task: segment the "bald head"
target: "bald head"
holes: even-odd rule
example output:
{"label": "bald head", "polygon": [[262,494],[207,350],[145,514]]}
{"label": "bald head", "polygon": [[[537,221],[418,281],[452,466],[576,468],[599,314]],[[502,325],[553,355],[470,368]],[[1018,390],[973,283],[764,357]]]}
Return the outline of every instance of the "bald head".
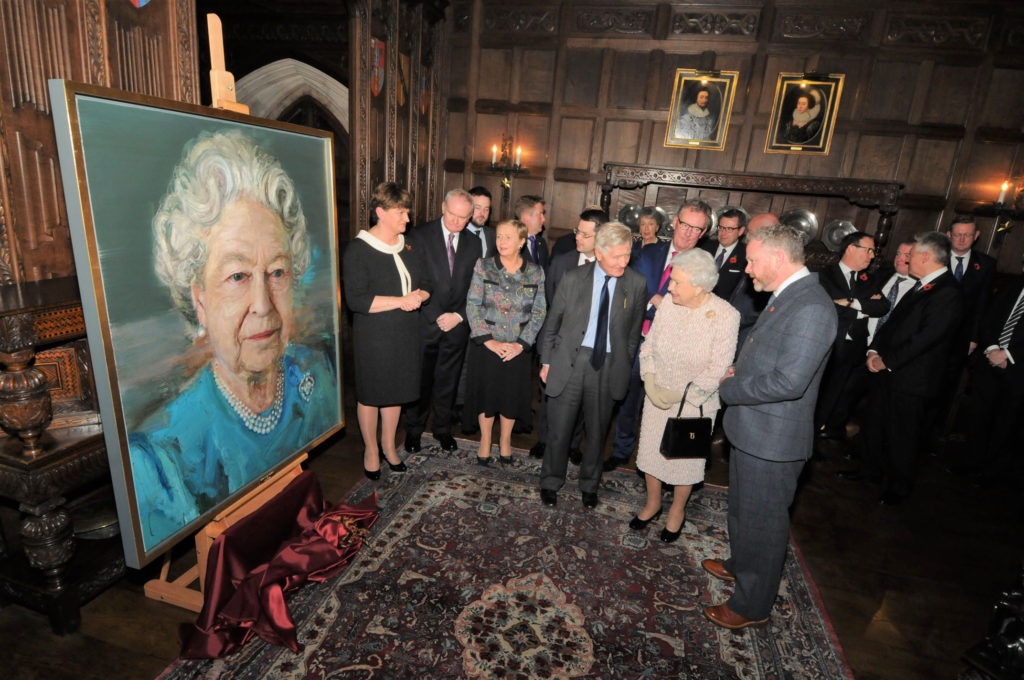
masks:
{"label": "bald head", "polygon": [[780,222],[778,216],[768,212],[755,215],[751,218],[747,227],[747,234],[750,235],[754,234],[757,230],[766,226],[779,224]]}

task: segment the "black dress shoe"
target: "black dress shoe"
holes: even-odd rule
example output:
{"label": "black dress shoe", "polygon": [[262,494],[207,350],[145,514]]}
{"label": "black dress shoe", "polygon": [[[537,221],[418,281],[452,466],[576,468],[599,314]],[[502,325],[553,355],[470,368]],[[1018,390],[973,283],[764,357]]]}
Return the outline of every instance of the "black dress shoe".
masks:
{"label": "black dress shoe", "polygon": [[572,448],[568,453],[568,458],[571,463],[577,466],[581,464],[582,460],[582,453],[580,449],[576,448]]}
{"label": "black dress shoe", "polygon": [[542,442],[538,442],[531,448],[529,454],[531,458],[539,459],[543,458],[546,448],[546,444]]}
{"label": "black dress shoe", "polygon": [[420,436],[407,436],[405,440],[404,447],[407,452],[414,453],[420,452],[422,449]]}
{"label": "black dress shoe", "polygon": [[503,455],[499,455],[498,459],[501,465],[510,465],[513,461],[513,457],[510,453],[508,456]]}
{"label": "black dress shoe", "polygon": [[485,457],[477,456],[476,459],[477,464],[484,466],[489,466],[491,461],[491,457]]}
{"label": "black dress shoe", "polygon": [[629,523],[629,528],[632,530],[637,531],[645,529],[650,523],[658,519],[662,515],[663,508],[659,508],[657,512],[649,518],[645,520],[639,518],[637,514]]}
{"label": "black dress shoe", "polygon": [[374,481],[381,479],[381,470],[379,469],[375,471],[371,471],[364,468],[364,474],[367,479]]}
{"label": "black dress shoe", "polygon": [[581,497],[583,506],[587,508],[595,508],[598,503],[598,496],[596,492],[581,492]]}
{"label": "black dress shoe", "polygon": [[448,452],[452,452],[458,449],[457,443],[453,436],[449,434],[438,434],[436,438],[442,450]]}
{"label": "black dress shoe", "polygon": [[609,472],[614,470],[618,467],[625,464],[627,461],[623,459],[612,456],[604,461],[603,466],[603,472]]}
{"label": "black dress shoe", "polygon": [[540,497],[542,502],[545,506],[554,507],[557,503],[557,491],[546,489],[540,489]]}

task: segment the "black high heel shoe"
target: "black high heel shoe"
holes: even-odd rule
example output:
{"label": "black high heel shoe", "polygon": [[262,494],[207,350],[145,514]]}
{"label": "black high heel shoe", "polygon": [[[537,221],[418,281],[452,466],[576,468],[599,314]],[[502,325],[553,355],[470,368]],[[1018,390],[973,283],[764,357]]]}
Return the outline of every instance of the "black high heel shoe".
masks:
{"label": "black high heel shoe", "polygon": [[636,516],[629,522],[629,528],[636,531],[644,529],[652,522],[658,519],[662,514],[663,508],[659,508],[657,512],[649,518],[645,520],[643,520]]}
{"label": "black high heel shoe", "polygon": [[370,471],[364,467],[364,474],[366,478],[372,481],[376,481],[380,479],[381,475],[381,470],[379,469],[375,471]]}
{"label": "black high heel shoe", "polygon": [[382,452],[380,458],[382,463],[386,463],[392,472],[406,472],[408,468],[404,462],[400,460],[399,464],[394,464],[387,460],[386,456]]}
{"label": "black high heel shoe", "polygon": [[671,543],[676,541],[680,537],[682,530],[685,525],[685,516],[684,519],[680,526],[679,530],[673,532],[668,530],[667,527],[663,529],[660,535],[660,540],[666,543]]}

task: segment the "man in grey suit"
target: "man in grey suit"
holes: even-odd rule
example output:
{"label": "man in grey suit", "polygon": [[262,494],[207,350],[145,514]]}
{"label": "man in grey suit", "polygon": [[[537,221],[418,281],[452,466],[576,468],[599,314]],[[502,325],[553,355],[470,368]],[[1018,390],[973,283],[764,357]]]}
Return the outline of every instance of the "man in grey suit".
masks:
{"label": "man in grey suit", "polygon": [[553,506],[557,501],[557,491],[564,484],[568,462],[568,453],[574,425],[581,407],[587,436],[580,467],[579,485],[584,507],[593,508],[597,503],[597,491],[603,469],[602,450],[614,403],[626,395],[631,369],[638,346],[647,297],[646,279],[628,266],[632,245],[632,235],[629,228],[619,222],[608,222],[597,231],[594,262],[567,271],[561,279],[542,332],[540,379],[545,383],[548,400],[549,433],[541,470],[540,494],[543,504]]}
{"label": "man in grey suit", "polygon": [[814,412],[821,378],[837,332],[837,317],[834,303],[805,266],[801,233],[787,224],[764,227],[748,238],[746,271],[752,278],[755,290],[774,293],[741,347],[735,365],[723,376],[720,387],[721,402],[729,405],[724,417],[724,429],[731,444],[728,521],[731,555],[727,560],[706,559],[701,564],[712,576],[735,583],[735,591],[726,603],[703,608],[706,616],[716,624],[734,630],[767,621],[779,588],[789,538],[789,512],[804,463],[811,456],[814,438]]}

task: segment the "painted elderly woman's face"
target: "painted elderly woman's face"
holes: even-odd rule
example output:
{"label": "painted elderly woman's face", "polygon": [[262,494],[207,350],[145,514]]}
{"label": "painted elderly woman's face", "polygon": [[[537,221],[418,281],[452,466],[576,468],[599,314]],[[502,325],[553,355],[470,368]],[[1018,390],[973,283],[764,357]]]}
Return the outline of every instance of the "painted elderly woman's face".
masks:
{"label": "painted elderly woman's face", "polygon": [[199,321],[206,329],[215,358],[228,372],[237,377],[250,378],[272,371],[288,344],[293,322],[293,290],[292,265],[287,235],[280,219],[269,208],[244,197],[226,206],[219,221],[210,229],[208,237],[208,257],[201,284],[193,285],[193,300]]}

